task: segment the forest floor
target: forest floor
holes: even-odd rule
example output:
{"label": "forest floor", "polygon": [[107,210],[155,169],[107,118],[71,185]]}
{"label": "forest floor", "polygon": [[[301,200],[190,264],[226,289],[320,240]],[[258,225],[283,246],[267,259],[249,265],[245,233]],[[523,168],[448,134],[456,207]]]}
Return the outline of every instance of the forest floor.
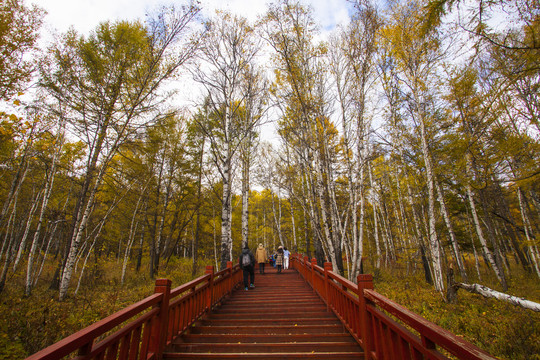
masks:
{"label": "forest floor", "polygon": [[[92,265],[88,269],[77,296],[71,296],[63,302],[57,302],[58,291],[49,289],[53,268],[44,270],[42,281],[30,297],[24,297],[24,279],[15,277],[9,279],[5,289],[0,295],[0,359],[21,359],[153,293],[153,282],[145,272],[135,273],[132,268],[128,281],[122,286],[118,281],[122,264],[114,260]],[[470,341],[498,358],[511,360],[532,359],[540,360],[540,313],[522,309],[495,299],[486,299],[459,289],[457,303],[451,304],[444,302],[440,294],[426,283],[420,270],[408,271],[394,264],[392,269],[373,271],[367,265],[365,272],[374,274],[375,290],[444,328]],[[537,277],[527,274],[517,268],[513,268],[508,293],[540,303],[540,282]],[[173,259],[158,277],[171,278],[174,287],[191,280],[191,263],[189,259]],[[475,279],[469,280],[502,291],[486,268],[481,274],[483,281]]]}

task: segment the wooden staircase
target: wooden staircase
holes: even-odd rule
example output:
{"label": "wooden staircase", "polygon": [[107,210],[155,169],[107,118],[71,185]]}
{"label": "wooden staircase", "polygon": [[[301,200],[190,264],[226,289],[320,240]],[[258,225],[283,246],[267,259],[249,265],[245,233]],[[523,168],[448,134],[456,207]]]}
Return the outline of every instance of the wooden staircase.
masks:
{"label": "wooden staircase", "polygon": [[157,279],[153,294],[65,338],[30,356],[26,360],[58,360],[66,357],[91,360],[120,359],[343,359],[392,359],[448,359],[449,354],[456,359],[480,360],[497,359],[485,351],[423,318],[373,290],[373,277],[369,274],[359,274],[355,283],[333,272],[331,263],[325,263],[323,267],[317,266],[315,259],[295,255],[291,259],[292,269],[278,275],[272,268],[266,276],[256,275],[256,290],[235,290],[242,281],[242,274],[238,265],[228,261],[226,268],[216,272],[213,266],[207,266],[205,275],[174,288],[170,279]]}
{"label": "wooden staircase", "polygon": [[248,291],[241,289],[234,292],[223,304],[194,324],[185,334],[178,338],[164,351],[163,359],[344,359],[360,359],[363,355],[362,349],[334,314],[328,311],[326,306],[320,298],[295,270],[286,270],[279,274],[272,268],[267,265],[266,275],[260,275],[256,270],[255,288]]}

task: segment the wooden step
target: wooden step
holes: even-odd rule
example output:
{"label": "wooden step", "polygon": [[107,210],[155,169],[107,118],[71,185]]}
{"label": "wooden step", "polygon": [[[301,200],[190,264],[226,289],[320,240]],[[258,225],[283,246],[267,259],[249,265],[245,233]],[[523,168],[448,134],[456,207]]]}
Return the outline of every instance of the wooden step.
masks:
{"label": "wooden step", "polygon": [[[249,306],[262,305],[270,307],[273,306],[277,306],[287,304],[293,305],[298,304],[304,304],[308,301],[314,300],[317,303],[323,304],[323,302],[317,295],[313,293],[309,294],[297,293],[293,293],[293,296],[285,298],[281,297],[277,298],[273,295],[267,294],[269,295],[263,294],[259,296],[252,295],[235,298],[231,298],[228,303],[223,305],[225,307],[232,307],[233,305],[242,306]],[[254,292],[256,291],[252,290]]]}
{"label": "wooden step", "polygon": [[311,303],[309,299],[305,299],[303,303],[295,303],[291,304],[283,303],[267,305],[262,303],[253,305],[241,304],[236,305],[230,304],[226,306],[218,307],[213,311],[223,313],[251,312],[262,312],[262,311],[266,312],[279,313],[285,311],[289,311],[293,310],[297,311],[304,310],[309,311],[326,312],[327,308],[325,304]]}
{"label": "wooden step", "polygon": [[266,353],[270,352],[291,353],[295,353],[302,352],[307,353],[314,352],[353,352],[358,350],[357,344],[345,342],[327,342],[323,343],[311,342],[306,342],[296,343],[292,342],[280,343],[228,343],[214,344],[210,345],[206,343],[190,343],[178,344],[171,348],[176,352],[185,353],[194,353],[198,352],[213,353]]}
{"label": "wooden step", "polygon": [[216,326],[213,325],[209,326],[196,326],[191,329],[191,333],[196,334],[220,334],[224,335],[239,334],[318,334],[322,334],[345,333],[346,331],[343,325],[309,325],[287,326],[273,325],[261,327],[262,326],[236,326],[232,325],[222,326]]}
{"label": "wooden step", "polygon": [[[290,342],[292,338],[289,334],[252,334],[248,335],[244,334],[224,336],[220,334],[185,334],[185,335],[176,339],[172,344],[189,343],[207,343],[214,344],[231,342],[234,343],[279,343]],[[347,333],[337,333],[333,334],[298,334],[294,336],[294,340],[296,343],[305,342],[348,342],[356,344],[356,341]]]}
{"label": "wooden step", "polygon": [[219,306],[199,320],[183,335],[172,342],[164,355],[164,359],[352,359],[359,359],[363,357],[362,349],[335,315],[327,309],[326,305],[304,280],[294,271],[288,270],[281,274],[256,275],[255,281],[256,287],[247,291],[240,288],[232,294]]}
{"label": "wooden step", "polygon": [[[287,319],[279,318],[248,319],[242,318],[238,319],[234,319],[234,326],[259,326],[282,325],[287,325],[291,326],[298,325],[342,325],[340,321],[334,317],[329,316],[327,317],[305,318],[285,318]],[[210,318],[206,318],[198,321],[196,325],[201,326],[225,326],[231,324],[231,318],[216,318],[214,314]]]}
{"label": "wooden step", "polygon": [[184,359],[182,360],[226,359],[257,360],[261,359],[270,360],[278,359],[281,360],[285,359],[290,360],[301,360],[305,359],[324,360],[334,359],[345,360],[353,359],[355,360],[362,359],[365,353],[361,352],[330,352],[326,353],[320,352],[298,353],[278,353],[273,352],[269,353],[199,353],[170,353],[164,354],[163,359]]}
{"label": "wooden step", "polygon": [[326,308],[322,311],[315,311],[307,309],[306,311],[296,310],[288,311],[285,309],[280,311],[260,310],[251,310],[251,312],[230,312],[224,313],[220,311],[210,315],[209,314],[209,318],[214,319],[221,319],[225,318],[233,320],[236,319],[252,319],[256,318],[260,319],[271,318],[311,318],[315,317],[328,318],[336,318],[333,313],[326,312]]}

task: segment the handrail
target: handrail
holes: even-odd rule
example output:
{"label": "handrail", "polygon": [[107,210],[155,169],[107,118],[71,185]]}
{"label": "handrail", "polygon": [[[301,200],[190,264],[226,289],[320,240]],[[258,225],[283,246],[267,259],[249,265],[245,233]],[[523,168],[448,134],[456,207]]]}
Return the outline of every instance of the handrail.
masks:
{"label": "handrail", "polygon": [[[164,348],[185,331],[204,314],[210,311],[241,282],[242,274],[237,263],[234,267],[231,262],[227,262],[227,268],[215,273],[213,266],[206,266],[206,274],[198,278],[171,290],[171,281],[167,279],[157,279],[154,294],[91,325],[30,356],[25,360],[57,360],[77,352],[77,359],[161,359]],[[110,331],[120,326],[121,327],[99,342],[93,343],[104,336]]]}
{"label": "handrail", "polygon": [[[319,295],[327,305],[328,309],[334,312],[344,325],[363,348],[366,360],[373,359],[450,359],[442,352],[446,352],[460,359],[483,360],[496,358],[472,344],[403,307],[373,290],[373,282],[372,275],[358,275],[356,284],[333,272],[331,263],[325,263],[323,268],[316,265],[316,260],[298,255],[293,255],[291,259],[291,267],[297,270]],[[416,334],[408,329],[413,329]]]}

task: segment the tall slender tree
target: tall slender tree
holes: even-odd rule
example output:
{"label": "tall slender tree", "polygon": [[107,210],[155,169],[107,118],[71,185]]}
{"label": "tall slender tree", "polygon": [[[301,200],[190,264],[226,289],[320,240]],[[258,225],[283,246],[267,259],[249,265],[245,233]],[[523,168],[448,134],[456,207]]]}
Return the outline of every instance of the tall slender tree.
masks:
{"label": "tall slender tree", "polygon": [[208,31],[200,54],[201,64],[194,69],[194,78],[204,86],[211,114],[207,123],[199,123],[209,142],[214,164],[220,175],[222,185],[221,236],[221,268],[225,268],[228,261],[232,261],[232,239],[231,226],[233,187],[233,166],[242,145],[252,141],[256,126],[260,120],[257,114],[257,108],[253,101],[256,95],[249,87],[254,85],[252,77],[257,75],[253,71],[255,58],[260,48],[254,29],[245,18],[225,13],[218,12],[216,16],[207,23]]}
{"label": "tall slender tree", "polygon": [[[192,54],[197,45],[182,38],[187,32],[190,24],[200,10],[196,5],[184,7],[180,12],[165,10],[162,15],[150,21],[148,29],[138,22],[102,23],[89,38],[80,37],[71,31],[50,51],[53,62],[41,68],[42,86],[52,96],[65,104],[66,113],[61,115],[71,120],[70,124],[74,131],[86,141],[88,147],[86,172],[73,214],[72,233],[60,283],[59,299],[64,299],[67,293],[80,244],[94,206],[95,198],[109,164],[121,145],[137,133],[139,129],[152,119],[147,117],[160,101],[157,90]],[[184,40],[184,47],[178,49],[174,59],[167,57],[171,48],[177,44]]]}

